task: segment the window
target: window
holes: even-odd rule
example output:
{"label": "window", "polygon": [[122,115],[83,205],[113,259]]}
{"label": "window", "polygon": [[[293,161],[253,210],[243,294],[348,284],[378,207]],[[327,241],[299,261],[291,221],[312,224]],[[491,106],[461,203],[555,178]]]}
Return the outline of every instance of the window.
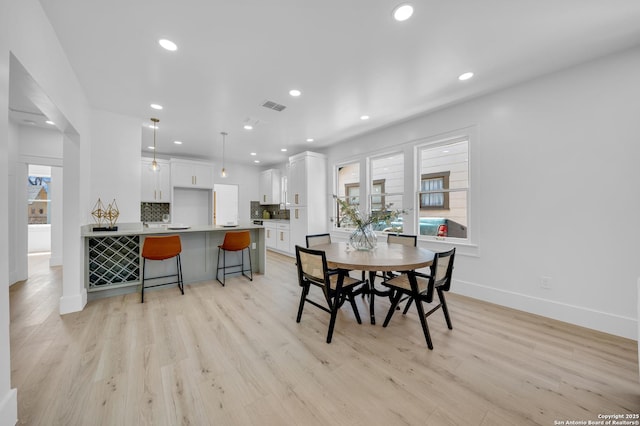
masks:
{"label": "window", "polygon": [[385,209],[385,179],[377,179],[372,182],[371,201],[371,211],[379,211]]}
{"label": "window", "polygon": [[28,177],[27,188],[28,196],[28,224],[50,224],[50,210],[49,212],[51,179],[49,176],[32,176],[34,175]]}
{"label": "window", "polygon": [[[360,162],[354,162],[352,163],[338,165],[336,169],[336,181],[337,185],[336,192],[337,197],[344,200],[349,204],[354,205],[360,205]],[[350,225],[349,223],[342,223],[339,218],[341,217],[340,206],[336,201],[336,212],[334,226],[340,228],[344,227],[349,229]]]}
{"label": "window", "polygon": [[467,228],[468,224],[468,202],[469,182],[468,139],[465,137],[418,146],[418,166],[419,186],[418,199],[419,208],[418,223],[419,235],[441,238],[468,238]]}

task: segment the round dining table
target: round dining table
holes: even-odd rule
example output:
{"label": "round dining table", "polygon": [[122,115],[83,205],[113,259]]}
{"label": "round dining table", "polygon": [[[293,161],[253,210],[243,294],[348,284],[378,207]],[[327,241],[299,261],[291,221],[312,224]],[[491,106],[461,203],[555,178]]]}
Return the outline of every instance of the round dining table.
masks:
{"label": "round dining table", "polygon": [[355,249],[345,242],[336,242],[328,244],[324,244],[313,246],[314,250],[321,250],[325,252],[328,267],[346,271],[351,270],[369,271],[369,278],[363,292],[370,295],[370,310],[371,324],[375,324],[374,300],[376,295],[381,296],[390,296],[390,291],[383,291],[375,289],[375,282],[376,272],[409,271],[430,266],[433,262],[435,252],[422,248],[393,243],[378,243],[375,249],[367,251]]}

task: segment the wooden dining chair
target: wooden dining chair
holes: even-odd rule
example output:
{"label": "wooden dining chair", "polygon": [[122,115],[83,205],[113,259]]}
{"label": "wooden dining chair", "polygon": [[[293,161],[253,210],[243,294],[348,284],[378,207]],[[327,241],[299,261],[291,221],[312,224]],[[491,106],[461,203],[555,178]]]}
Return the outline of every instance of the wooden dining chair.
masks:
{"label": "wooden dining chair", "polygon": [[[353,289],[364,281],[359,280],[349,277],[346,271],[336,274],[330,274],[327,265],[326,256],[324,251],[305,248],[296,245],[296,259],[299,283],[302,288],[296,322],[300,323],[304,306],[307,302],[330,314],[330,319],[326,343],[331,342],[338,310],[348,298],[358,323],[362,323],[355,300]],[[322,290],[326,305],[317,302],[308,297],[312,285]]]}
{"label": "wooden dining chair", "polygon": [[[433,346],[426,318],[439,309],[442,308],[448,328],[453,329],[444,293],[450,290],[455,253],[455,248],[448,251],[435,254],[431,269],[430,275],[421,274],[414,271],[409,271],[400,275],[387,280],[383,283],[394,291],[391,301],[391,305],[382,327],[387,327],[403,295],[411,296],[403,313],[406,314],[411,302],[415,301],[419,317],[428,348],[433,350]],[[426,313],[422,303],[432,304],[434,291],[438,294],[439,303]]]}

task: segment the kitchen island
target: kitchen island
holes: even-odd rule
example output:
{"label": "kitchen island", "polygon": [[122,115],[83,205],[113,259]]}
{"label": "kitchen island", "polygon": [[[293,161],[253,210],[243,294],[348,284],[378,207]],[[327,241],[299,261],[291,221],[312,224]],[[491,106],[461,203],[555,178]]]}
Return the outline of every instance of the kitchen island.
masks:
{"label": "kitchen island", "polygon": [[[118,224],[118,231],[92,231],[93,225],[82,226],[81,234],[84,240],[85,250],[85,283],[89,300],[100,297],[111,296],[139,291],[142,274],[142,263],[141,252],[145,237],[149,235],[166,235],[177,234],[181,236],[182,248],[181,258],[183,275],[185,284],[215,280],[218,245],[222,244],[226,231],[249,230],[251,234],[251,249],[252,270],[256,273],[264,273],[266,261],[264,228],[259,225],[249,224],[231,227],[212,225],[183,226],[154,224],[147,226],[140,223]],[[147,262],[147,276],[174,274],[175,262],[169,261]],[[227,254],[227,263],[240,263],[240,252]],[[244,259],[248,266],[248,256]]]}

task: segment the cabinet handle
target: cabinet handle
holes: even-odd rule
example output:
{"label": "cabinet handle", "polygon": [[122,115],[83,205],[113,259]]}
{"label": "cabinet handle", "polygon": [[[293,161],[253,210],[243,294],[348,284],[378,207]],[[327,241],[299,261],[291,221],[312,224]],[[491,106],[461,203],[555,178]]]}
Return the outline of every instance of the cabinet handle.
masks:
{"label": "cabinet handle", "polygon": [[270,238],[270,231],[271,230],[267,229],[267,238]]}
{"label": "cabinet handle", "polygon": [[295,197],[295,204],[299,204],[298,192],[297,194],[296,192]]}
{"label": "cabinet handle", "polygon": [[266,195],[263,195],[263,202],[266,202]]}
{"label": "cabinet handle", "polygon": [[162,191],[159,191],[159,199],[162,200]]}
{"label": "cabinet handle", "polygon": [[295,219],[298,219],[299,217],[298,213],[298,209],[295,209]]}
{"label": "cabinet handle", "polygon": [[281,230],[280,235],[280,241],[283,241],[283,233]]}
{"label": "cabinet handle", "polygon": [[158,191],[154,190],[154,200],[158,199],[157,198],[156,192]]}

